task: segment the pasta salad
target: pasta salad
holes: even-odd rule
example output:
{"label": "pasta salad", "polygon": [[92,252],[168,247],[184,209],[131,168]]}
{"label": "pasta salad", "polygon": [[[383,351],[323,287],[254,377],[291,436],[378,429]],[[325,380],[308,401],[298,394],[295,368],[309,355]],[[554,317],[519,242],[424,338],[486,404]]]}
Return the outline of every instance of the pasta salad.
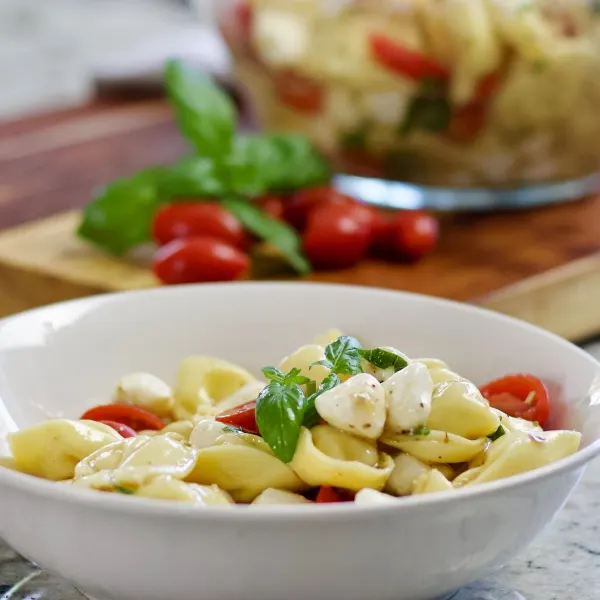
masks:
{"label": "pasta salad", "polygon": [[8,435],[12,456],[0,464],[31,475],[89,490],[190,503],[197,506],[246,504],[255,505],[353,502],[360,504],[401,501],[402,496],[457,490],[522,473],[559,460],[577,451],[582,437],[577,431],[544,429],[552,406],[547,389],[537,377],[527,374],[508,375],[480,387],[450,369],[441,359],[410,358],[393,347],[364,348],[357,339],[332,330],[271,366],[263,367],[261,380],[240,366],[212,356],[191,356],[181,362],[174,388],[150,373],[131,373],[118,382],[111,403],[90,408],[78,419],[53,419]]}
{"label": "pasta salad", "polygon": [[598,1],[591,0],[238,0],[223,2],[222,31],[233,54],[237,77],[249,92],[261,124],[275,130],[296,130],[307,134],[344,170],[432,185],[469,186],[515,186],[525,183],[553,181],[586,175],[598,171],[599,155],[596,142],[600,129],[594,110],[600,99],[600,22]]}

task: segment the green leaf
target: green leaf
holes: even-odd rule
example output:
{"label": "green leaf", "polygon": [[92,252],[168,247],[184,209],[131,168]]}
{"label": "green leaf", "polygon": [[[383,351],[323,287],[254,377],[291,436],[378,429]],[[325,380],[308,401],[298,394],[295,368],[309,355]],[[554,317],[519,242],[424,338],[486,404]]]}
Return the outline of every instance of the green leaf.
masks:
{"label": "green leaf", "polygon": [[162,200],[162,197],[158,182],[161,173],[159,168],[145,170],[131,177],[114,181],[100,192],[92,202],[86,206],[83,212],[83,218],[76,233],[81,237],[112,254],[121,255],[134,247],[150,240],[150,230],[153,217]]}
{"label": "green leaf", "polygon": [[332,175],[327,163],[305,136],[291,133],[264,133],[262,134],[241,135],[237,137],[229,164],[234,165],[244,165],[243,179],[239,172],[234,188],[240,193],[260,193],[264,191],[290,191],[327,182]]}
{"label": "green leaf", "polygon": [[306,398],[304,405],[304,413],[303,426],[310,428],[314,427],[320,420],[320,416],[317,411],[315,405],[316,398],[326,391],[328,391],[341,383],[340,378],[335,373],[331,373],[322,381],[317,390]]}
{"label": "green leaf", "polygon": [[256,406],[256,420],[260,434],[278,458],[287,464],[292,460],[297,444],[304,413],[304,393],[298,385],[286,385],[273,381],[264,388],[258,396]]}
{"label": "green leaf", "polygon": [[135,494],[135,489],[126,486],[122,486],[120,485],[115,487],[115,492],[128,495],[132,495]]}
{"label": "green leaf", "polygon": [[409,363],[401,356],[388,350],[381,348],[374,348],[376,349],[368,350],[358,349],[357,351],[360,356],[373,365],[378,368],[383,369],[393,368],[395,373],[406,367]]}
{"label": "green leaf", "polygon": [[325,347],[325,359],[314,363],[311,367],[315,365],[322,365],[330,369],[333,373],[342,374],[354,375],[363,371],[360,365],[360,356],[358,352],[361,347],[360,343],[355,338],[348,336],[341,336]]}
{"label": "green leaf", "polygon": [[434,132],[439,132],[444,131],[448,128],[452,114],[452,109],[447,97],[444,83],[437,80],[424,80],[418,93],[410,101],[403,123],[402,122],[400,133],[405,135],[416,129]]}
{"label": "green leaf", "polygon": [[139,245],[151,241],[151,225],[156,212],[161,205],[174,199],[192,200],[196,202],[223,194],[223,185],[218,179],[214,165],[209,159],[194,157],[184,159],[170,166],[157,166],[141,171],[130,177],[116,180],[104,188],[83,211],[83,218],[76,233],[81,237],[110,253],[118,256]]}
{"label": "green leaf", "polygon": [[418,426],[412,430],[412,435],[419,436],[426,436],[430,434],[430,430],[425,425],[421,425],[419,426]]}
{"label": "green leaf", "polygon": [[495,432],[488,436],[487,437],[492,441],[494,441],[498,439],[506,434],[506,432],[503,426],[499,424],[499,426]]}
{"label": "green leaf", "polygon": [[167,63],[164,75],[166,90],[172,105],[178,125],[182,133],[194,147],[199,155],[219,159],[227,156],[231,151],[236,123],[236,111],[233,103],[226,93],[222,91],[208,78],[198,71],[177,60],[172,60]]}
{"label": "green leaf", "polygon": [[282,383],[284,379],[285,375],[283,372],[276,368],[271,366],[261,368],[261,372],[265,375],[265,377],[271,381],[276,381],[274,382]]}
{"label": "green leaf", "polygon": [[301,251],[301,241],[296,231],[287,225],[273,218],[255,206],[239,198],[232,196],[227,196],[221,200],[224,207],[237,217],[244,227],[265,241],[271,244],[279,250],[281,254],[294,269],[301,274],[308,274],[311,269],[310,264]]}

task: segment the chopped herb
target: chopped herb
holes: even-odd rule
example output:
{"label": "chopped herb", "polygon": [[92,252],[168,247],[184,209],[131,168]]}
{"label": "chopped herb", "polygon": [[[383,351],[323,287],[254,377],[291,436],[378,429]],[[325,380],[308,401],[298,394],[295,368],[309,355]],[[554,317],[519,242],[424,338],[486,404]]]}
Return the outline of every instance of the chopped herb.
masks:
{"label": "chopped herb", "polygon": [[314,385],[314,381],[307,377],[300,375],[301,370],[298,368],[293,368],[286,374],[285,374],[277,368],[268,366],[261,369],[266,378],[273,382],[279,383],[285,385],[299,385],[297,386],[308,384],[312,382]]}
{"label": "chopped herb", "polygon": [[378,368],[383,369],[393,368],[394,372],[397,372],[409,365],[405,358],[391,351],[381,348],[376,348],[371,350],[358,349],[357,351],[360,356],[373,365]]}
{"label": "chopped herb", "polygon": [[506,432],[503,426],[499,424],[499,426],[493,433],[488,436],[487,436],[491,441],[495,441],[506,434]]}
{"label": "chopped herb", "polygon": [[135,489],[128,487],[119,485],[115,487],[115,492],[121,493],[122,494],[131,495],[135,494]]}
{"label": "chopped herb", "polygon": [[430,434],[430,429],[424,425],[420,425],[412,430],[412,435],[419,436],[426,436]]}
{"label": "chopped herb", "polygon": [[439,132],[444,131],[448,128],[452,114],[451,106],[447,97],[445,85],[439,80],[426,79],[421,84],[421,88],[411,100],[407,109],[405,117],[401,125],[400,132],[401,135],[406,135],[415,130],[423,130],[433,132]]}
{"label": "chopped herb", "polygon": [[341,336],[325,347],[325,359],[314,363],[311,368],[316,365],[321,365],[330,369],[333,373],[342,374],[354,375],[362,372],[358,351],[361,347],[360,343],[355,338],[348,336]]}

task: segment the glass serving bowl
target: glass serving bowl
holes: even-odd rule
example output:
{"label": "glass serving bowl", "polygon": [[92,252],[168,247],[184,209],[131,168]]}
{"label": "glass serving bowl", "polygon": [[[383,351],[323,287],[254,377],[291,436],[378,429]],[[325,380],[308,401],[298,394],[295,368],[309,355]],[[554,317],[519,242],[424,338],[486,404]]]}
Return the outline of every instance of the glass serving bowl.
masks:
{"label": "glass serving bowl", "polygon": [[341,172],[409,183],[411,189],[443,188],[448,203],[447,190],[481,192],[486,198],[511,203],[510,191],[515,190],[517,202],[534,203],[579,196],[598,186],[600,163],[600,41],[600,1],[585,0],[217,0],[219,26],[232,53],[236,78],[246,90],[261,128],[298,131],[309,135]]}

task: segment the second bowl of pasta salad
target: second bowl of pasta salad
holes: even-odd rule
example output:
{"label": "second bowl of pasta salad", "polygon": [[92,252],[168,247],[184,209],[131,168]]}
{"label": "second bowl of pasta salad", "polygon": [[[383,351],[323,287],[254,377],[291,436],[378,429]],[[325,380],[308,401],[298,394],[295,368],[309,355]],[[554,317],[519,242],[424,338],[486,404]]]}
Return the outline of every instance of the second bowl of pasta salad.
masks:
{"label": "second bowl of pasta salad", "polygon": [[597,419],[599,365],[589,356],[563,340],[520,322],[469,306],[412,295],[343,286],[249,283],[170,288],[94,298],[44,308],[0,321],[0,535],[27,557],[69,579],[98,600],[162,600],[166,597],[194,600],[200,591],[217,600],[228,600],[246,594],[274,600],[286,593],[294,600],[310,594],[329,599],[431,600],[467,584],[517,553],[550,521],[568,497],[588,461],[600,451],[600,432]]}

